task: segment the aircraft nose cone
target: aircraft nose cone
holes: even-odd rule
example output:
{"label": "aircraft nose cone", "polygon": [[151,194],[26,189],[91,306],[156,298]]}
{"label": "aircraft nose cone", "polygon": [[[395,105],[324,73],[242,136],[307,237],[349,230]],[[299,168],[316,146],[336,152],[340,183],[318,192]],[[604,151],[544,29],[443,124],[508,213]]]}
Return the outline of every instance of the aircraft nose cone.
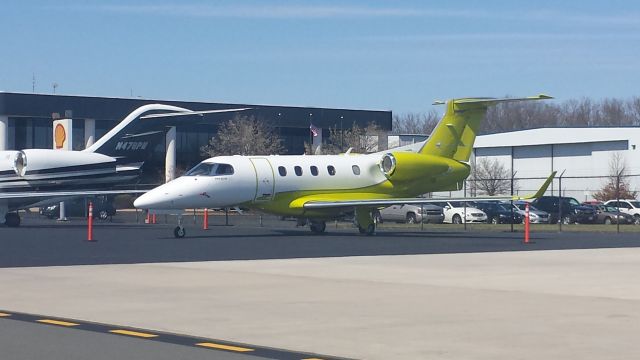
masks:
{"label": "aircraft nose cone", "polygon": [[137,198],[134,202],[134,207],[138,208],[145,209],[153,208],[157,203],[157,201],[154,201],[152,194],[150,194],[154,191],[150,191],[146,193]]}

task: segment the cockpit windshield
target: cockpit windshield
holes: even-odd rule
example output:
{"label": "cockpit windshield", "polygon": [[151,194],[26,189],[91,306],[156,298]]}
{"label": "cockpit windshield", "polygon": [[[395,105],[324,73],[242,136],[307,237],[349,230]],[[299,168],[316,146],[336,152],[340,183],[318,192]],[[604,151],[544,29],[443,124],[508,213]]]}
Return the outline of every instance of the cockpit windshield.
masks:
{"label": "cockpit windshield", "polygon": [[234,170],[233,166],[229,164],[217,163],[208,163],[202,162],[190,170],[184,175],[189,176],[213,176],[230,175],[234,174]]}

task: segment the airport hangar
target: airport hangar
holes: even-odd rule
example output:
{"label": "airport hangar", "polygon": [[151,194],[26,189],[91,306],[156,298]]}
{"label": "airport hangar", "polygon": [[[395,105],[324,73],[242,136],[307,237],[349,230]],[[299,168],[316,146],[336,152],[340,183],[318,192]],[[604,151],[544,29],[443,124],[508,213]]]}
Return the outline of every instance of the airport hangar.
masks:
{"label": "airport hangar", "polygon": [[[540,185],[542,179],[547,177],[552,171],[557,170],[559,175],[564,171],[562,182],[562,195],[574,197],[580,201],[594,200],[592,195],[603,187],[611,173],[610,164],[615,154],[620,154],[626,166],[627,179],[631,190],[640,190],[640,153],[636,150],[640,143],[640,127],[559,127],[557,128],[540,128],[483,135],[477,136],[471,161],[476,163],[484,158],[491,160],[496,159],[509,171],[515,172],[516,184],[516,193],[522,195],[534,192]],[[559,183],[557,178],[546,194],[557,195]]]}
{"label": "airport hangar", "polygon": [[[252,108],[241,113],[265,121],[273,125],[283,140],[283,144],[287,154],[304,154],[304,143],[312,140],[315,147],[330,136],[330,128],[349,129],[354,123],[362,128],[373,122],[385,133],[391,130],[392,118],[391,111],[342,109],[329,108],[200,102],[133,98],[121,98],[0,92],[0,150],[20,150],[30,148],[53,148],[52,123],[54,118],[69,118],[73,120],[72,142],[74,150],[81,150],[99,138],[121,121],[129,113],[140,106],[152,103],[160,103],[182,107],[196,111],[239,108]],[[196,123],[191,122],[187,125],[177,125],[174,137],[178,170],[186,170],[204,159],[199,150],[216,132],[219,124],[233,117],[235,113],[222,113],[220,114],[206,114]],[[154,151],[152,161],[144,168],[143,181],[157,181],[162,179],[158,175],[164,173],[166,149],[159,145]],[[310,123],[320,129],[318,137],[310,137]],[[379,136],[379,141],[385,141],[387,136]],[[382,148],[386,148],[386,144],[378,144]]]}

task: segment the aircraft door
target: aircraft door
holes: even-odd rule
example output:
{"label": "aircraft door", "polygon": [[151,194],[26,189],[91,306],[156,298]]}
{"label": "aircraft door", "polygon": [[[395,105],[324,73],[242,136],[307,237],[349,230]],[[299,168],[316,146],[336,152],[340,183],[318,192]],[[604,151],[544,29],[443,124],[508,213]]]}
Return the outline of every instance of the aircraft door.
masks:
{"label": "aircraft door", "polygon": [[273,199],[274,193],[274,174],[271,165],[267,159],[263,158],[250,158],[251,161],[255,169],[256,173],[256,192],[254,202],[260,202],[269,201]]}

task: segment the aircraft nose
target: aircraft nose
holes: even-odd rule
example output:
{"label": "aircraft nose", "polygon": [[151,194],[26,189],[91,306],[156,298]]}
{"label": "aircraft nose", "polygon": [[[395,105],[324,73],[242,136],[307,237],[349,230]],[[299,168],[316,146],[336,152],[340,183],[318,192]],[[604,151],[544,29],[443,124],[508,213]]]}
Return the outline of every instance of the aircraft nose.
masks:
{"label": "aircraft nose", "polygon": [[159,201],[157,191],[151,190],[137,198],[134,202],[134,207],[142,209],[148,209],[157,207],[161,201]]}

